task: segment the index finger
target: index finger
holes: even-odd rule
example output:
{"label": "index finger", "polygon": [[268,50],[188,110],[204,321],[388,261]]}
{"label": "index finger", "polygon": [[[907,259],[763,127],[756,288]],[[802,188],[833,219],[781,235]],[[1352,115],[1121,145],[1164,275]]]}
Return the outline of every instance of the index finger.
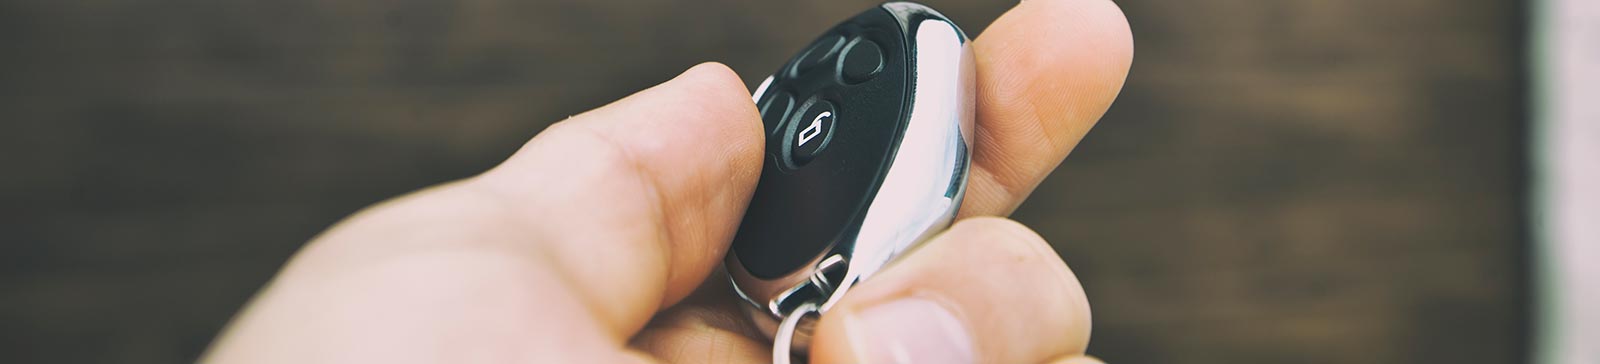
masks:
{"label": "index finger", "polygon": [[1010,214],[1078,143],[1103,114],[1120,91],[1129,69],[1133,53],[1131,33],[1121,10],[1109,0],[1034,0],[1023,2],[992,23],[973,43],[977,72],[977,129],[970,182],[959,217]]}

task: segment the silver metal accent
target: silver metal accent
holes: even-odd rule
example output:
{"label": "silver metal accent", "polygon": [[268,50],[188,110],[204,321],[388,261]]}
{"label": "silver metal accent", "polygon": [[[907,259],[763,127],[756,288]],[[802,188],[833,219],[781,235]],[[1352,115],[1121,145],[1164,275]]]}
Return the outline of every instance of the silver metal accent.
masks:
{"label": "silver metal accent", "polygon": [[[752,276],[738,260],[737,254],[727,254],[726,265],[738,296],[745,300],[759,330],[776,339],[774,358],[789,354],[789,350],[807,351],[809,335],[806,327],[786,328],[784,323],[801,321],[801,317],[825,313],[855,284],[872,276],[897,258],[944,229],[952,222],[963,198],[970,161],[975,112],[974,67],[971,49],[958,28],[929,8],[909,3],[890,3],[882,6],[900,20],[910,36],[908,42],[915,59],[912,65],[913,86],[908,122],[884,182],[868,207],[857,235],[834,242],[831,248],[808,263],[808,267],[776,279],[765,280]],[[796,304],[788,301],[804,290],[817,290],[824,296],[820,303],[813,301]],[[828,282],[826,272],[842,263],[846,270],[840,282]],[[759,99],[772,81],[771,76],[756,90],[754,98]],[[793,312],[782,312],[785,306],[796,307]],[[784,330],[800,330],[799,335]]]}
{"label": "silver metal accent", "polygon": [[774,80],[774,76],[769,76],[764,80],[752,94],[752,101],[758,102],[770,85]]}
{"label": "silver metal accent", "polygon": [[829,279],[828,274],[837,271],[842,271],[848,268],[847,263],[842,255],[832,255],[817,264],[810,281],[812,285],[818,288],[825,294],[831,294],[837,289]]}
{"label": "silver metal accent", "polygon": [[800,327],[801,321],[809,315],[815,313],[820,315],[818,304],[808,302],[796,308],[789,316],[785,317],[778,327],[774,340],[773,364],[789,364],[793,355],[792,343],[797,342],[796,337],[800,335],[806,335],[810,330],[801,333]]}
{"label": "silver metal accent", "polygon": [[944,229],[953,221],[962,197],[970,163],[970,141],[974,118],[972,52],[961,40],[958,29],[946,21],[925,20],[916,29],[916,59],[915,96],[909,123],[885,181],[870,206],[848,257],[849,267],[843,281],[822,306],[823,313],[831,308],[853,284],[870,277],[896,258]]}

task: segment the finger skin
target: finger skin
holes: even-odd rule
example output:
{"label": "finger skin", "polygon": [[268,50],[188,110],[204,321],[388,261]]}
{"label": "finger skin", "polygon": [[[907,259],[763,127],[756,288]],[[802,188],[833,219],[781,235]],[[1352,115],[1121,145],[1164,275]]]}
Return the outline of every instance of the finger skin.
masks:
{"label": "finger skin", "polygon": [[[672,304],[688,293],[720,259],[760,169],[760,123],[740,81],[722,66],[701,66],[673,82],[551,128],[500,167],[481,176],[425,191],[377,206],[349,219],[315,241],[245,310],[205,359],[220,362],[472,362],[476,361],[597,362],[638,360],[635,354],[623,351],[616,357],[585,356],[610,348],[643,325],[655,309]],[[1115,96],[1132,53],[1125,22],[1108,1],[1033,0],[1008,13],[975,42],[979,72],[979,124],[972,182],[961,216],[1008,214],[1070,149]]]}
{"label": "finger skin", "polygon": [[858,285],[828,313],[822,316],[811,352],[814,363],[850,363],[860,361],[846,328],[850,316],[880,304],[903,298],[914,298],[938,302],[962,322],[972,338],[978,361],[988,363],[1037,363],[1064,356],[1083,353],[1088,341],[1091,325],[1089,306],[1082,288],[1073,274],[1042,238],[1022,225],[1002,218],[982,217],[962,221],[912,254],[906,256],[880,274]]}
{"label": "finger skin", "polygon": [[749,322],[749,313],[743,309],[744,302],[735,294],[731,283],[726,277],[726,273],[719,270],[704,284],[683,301],[658,313],[646,327],[633,337],[629,344],[631,348],[650,355],[663,364],[746,363],[760,363],[770,361],[772,345],[765,335]]}
{"label": "finger skin", "polygon": [[550,127],[501,165],[479,176],[425,190],[371,207],[334,227],[308,244],[235,320],[206,355],[205,362],[637,362],[637,354],[623,349],[627,339],[659,309],[683,298],[719,264],[759,174],[762,139],[760,121],[741,80],[723,65],[700,65],[669,82]]}
{"label": "finger skin", "polygon": [[997,19],[973,43],[977,72],[977,129],[972,172],[966,198],[958,216],[1009,215],[1062,160],[1105,112],[1120,91],[1132,60],[1132,37],[1126,20],[1118,6],[1108,0],[1033,0],[1023,2]]}
{"label": "finger skin", "polygon": [[507,208],[525,225],[544,227],[538,231],[552,263],[571,280],[603,320],[610,320],[623,338],[638,330],[659,308],[671,305],[693,291],[722,260],[760,174],[763,137],[759,116],[740,78],[724,65],[710,63],[695,67],[670,82],[552,126],[500,166],[478,178],[486,189],[517,203]]}
{"label": "finger skin", "polygon": [[1050,364],[1106,364],[1097,358],[1088,356],[1074,355],[1076,356],[1064,357],[1055,360],[1044,362]]}

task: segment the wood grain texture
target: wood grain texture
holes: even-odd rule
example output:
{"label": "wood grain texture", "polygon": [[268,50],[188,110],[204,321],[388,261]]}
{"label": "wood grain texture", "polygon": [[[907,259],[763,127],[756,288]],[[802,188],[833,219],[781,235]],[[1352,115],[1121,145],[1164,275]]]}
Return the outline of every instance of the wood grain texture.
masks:
{"label": "wood grain texture", "polygon": [[[723,60],[754,83],[822,30],[873,2],[647,1],[618,6],[611,2],[218,0],[80,1],[0,1],[0,120],[0,218],[0,363],[166,363],[192,360],[223,324],[300,244],[342,216],[388,196],[472,174],[491,166],[548,124],[657,83],[700,61]],[[1522,203],[1521,5],[1508,0],[1333,1],[1121,0],[1134,29],[1137,52],[1127,89],[1103,122],[1015,216],[1050,239],[1085,282],[1097,315],[1092,352],[1114,363],[1511,363],[1523,358],[1526,297]],[[976,33],[1008,6],[1003,2],[928,1]]]}

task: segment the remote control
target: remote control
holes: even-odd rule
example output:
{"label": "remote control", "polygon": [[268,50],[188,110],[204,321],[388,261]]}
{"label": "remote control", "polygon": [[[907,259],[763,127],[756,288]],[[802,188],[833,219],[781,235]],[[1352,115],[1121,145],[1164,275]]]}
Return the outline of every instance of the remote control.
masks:
{"label": "remote control", "polygon": [[751,201],[737,231],[725,263],[736,290],[763,331],[775,338],[775,362],[786,362],[791,348],[805,350],[814,314],[824,314],[846,291],[952,223],[963,197],[970,163],[974,112],[973,65],[967,36],[951,21],[928,6],[897,1],[872,8],[828,30],[759,86],[753,95],[765,127],[767,144],[763,170]]}

